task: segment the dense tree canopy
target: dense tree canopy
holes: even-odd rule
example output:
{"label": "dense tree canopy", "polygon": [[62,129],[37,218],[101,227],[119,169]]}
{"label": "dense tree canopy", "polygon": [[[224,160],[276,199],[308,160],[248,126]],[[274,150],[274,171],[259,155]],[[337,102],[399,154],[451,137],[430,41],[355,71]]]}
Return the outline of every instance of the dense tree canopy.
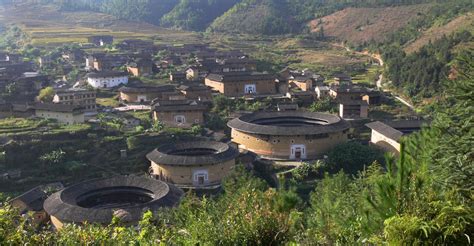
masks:
{"label": "dense tree canopy", "polygon": [[412,54],[406,54],[400,46],[392,44],[386,47],[382,48],[382,55],[388,67],[386,72],[393,83],[398,88],[402,88],[406,94],[412,97],[416,96],[429,97],[435,96],[442,88],[442,82],[447,76],[449,72],[449,63],[454,59],[453,48],[460,43],[472,41],[472,36],[469,32],[465,31],[448,37],[444,36],[440,39],[423,47],[418,51]]}

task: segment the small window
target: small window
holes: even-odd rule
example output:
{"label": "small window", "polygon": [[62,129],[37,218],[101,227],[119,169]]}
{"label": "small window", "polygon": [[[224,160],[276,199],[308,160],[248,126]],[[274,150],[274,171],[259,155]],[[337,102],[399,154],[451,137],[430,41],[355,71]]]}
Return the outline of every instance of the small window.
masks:
{"label": "small window", "polygon": [[183,115],[179,115],[175,116],[175,122],[179,124],[181,124],[185,123],[185,116]]}

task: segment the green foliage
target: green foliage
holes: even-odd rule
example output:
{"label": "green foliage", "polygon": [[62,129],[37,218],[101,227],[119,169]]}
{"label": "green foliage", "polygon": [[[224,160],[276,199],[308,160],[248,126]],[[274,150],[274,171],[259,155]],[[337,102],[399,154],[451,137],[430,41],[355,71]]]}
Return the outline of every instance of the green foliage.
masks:
{"label": "green foliage", "polygon": [[146,21],[155,24],[160,24],[160,19],[163,15],[171,10],[178,2],[178,0],[101,0],[64,0],[57,3],[63,11],[100,11],[114,16],[121,19],[137,21]]}
{"label": "green foliage", "polygon": [[199,125],[194,125],[193,127],[192,125],[191,132],[191,133],[195,135],[196,136],[201,136],[204,132],[205,131],[203,127]]}
{"label": "green foliage", "polygon": [[[474,56],[474,51],[470,50],[457,58],[453,65],[457,71],[456,79],[447,81],[446,88],[444,95],[445,99],[442,103],[439,103],[436,111],[434,120],[429,131],[425,131],[418,137],[417,141],[420,142],[420,147],[432,150],[426,154],[425,159],[427,163],[433,163],[432,167],[434,172],[438,174],[437,182],[441,183],[446,189],[455,187],[468,199],[472,198],[472,187],[474,187],[474,182],[472,178],[474,175],[473,154],[472,144],[473,146],[474,124],[473,118],[474,112],[474,63],[472,59]],[[409,150],[418,155],[419,149]]]}
{"label": "green foliage", "polygon": [[472,35],[468,31],[457,33],[449,37],[444,37],[423,47],[418,51],[412,54],[408,55],[398,46],[394,45],[382,48],[382,54],[385,62],[388,68],[386,72],[388,76],[396,87],[402,88],[407,95],[411,97],[417,96],[428,97],[434,96],[442,89],[441,82],[447,77],[449,70],[449,64],[455,57],[451,50],[458,44],[464,42],[472,41]]}
{"label": "green foliage", "polygon": [[53,98],[55,94],[55,92],[53,88],[51,87],[48,87],[41,89],[38,96],[38,100],[42,102],[48,103],[52,102]]}
{"label": "green foliage", "polygon": [[328,156],[328,165],[331,171],[336,172],[343,170],[347,173],[354,174],[370,165],[375,161],[379,163],[383,163],[383,153],[379,150],[373,147],[360,144],[356,142],[349,142],[337,146],[327,154]]}
{"label": "green foliage", "polygon": [[220,130],[225,128],[228,116],[233,112],[241,110],[246,111],[256,111],[261,110],[267,108],[271,106],[271,100],[265,99],[258,101],[248,101],[243,98],[239,98],[231,99],[223,95],[219,95],[214,97],[213,98],[213,106],[211,110],[210,114],[207,115],[206,122],[206,126],[214,130]]}
{"label": "green foliage", "polygon": [[334,104],[330,98],[324,98],[324,99],[316,101],[313,102],[308,108],[309,111],[314,112],[330,112],[332,113],[337,111],[336,104]]}
{"label": "green foliage", "polygon": [[217,17],[225,12],[240,0],[180,0],[180,2],[168,13],[162,17],[161,22],[164,26],[190,30],[205,30],[208,25]]}
{"label": "green foliage", "polygon": [[39,157],[39,159],[40,161],[45,163],[48,165],[57,165],[61,163],[65,160],[66,154],[62,149],[58,149],[49,153],[47,153]]}
{"label": "green foliage", "polygon": [[321,170],[322,170],[328,167],[327,166],[323,161],[317,160],[316,162],[312,163],[305,162],[296,168],[292,170],[292,174],[294,179],[298,181],[304,181],[305,179],[313,177],[320,174]]}
{"label": "green foliage", "polygon": [[139,139],[135,136],[129,136],[131,137],[127,137],[126,141],[127,143],[127,147],[129,150],[133,150],[137,148],[139,145]]}
{"label": "green foliage", "polygon": [[105,227],[87,224],[83,226],[73,225],[66,225],[63,229],[56,232],[45,230],[39,233],[23,218],[10,208],[6,207],[0,209],[0,244],[59,244],[63,245],[90,244],[121,245],[125,242],[136,245],[141,244],[147,245],[160,243],[167,244],[190,245],[201,244],[216,245],[234,245],[251,244],[275,245],[287,242],[293,237],[297,226],[301,226],[301,215],[296,211],[301,202],[292,190],[280,190],[268,189],[262,181],[253,177],[241,168],[237,168],[236,172],[227,179],[224,185],[224,193],[213,201],[205,197],[199,200],[190,193],[186,196],[178,208],[172,209],[165,209],[157,214],[145,212],[142,219],[137,227],[125,227],[120,225],[120,220],[114,219],[112,225]]}
{"label": "green foliage", "polygon": [[12,25],[6,31],[2,32],[2,34],[0,37],[0,48],[5,49],[14,50],[23,48],[26,44],[27,43],[29,38],[26,33],[23,32],[18,26]]}
{"label": "green foliage", "polygon": [[215,20],[209,28],[210,31],[237,33],[262,34],[274,34],[291,33],[296,31],[297,27],[294,21],[286,12],[288,5],[285,1],[277,0],[244,0],[237,4],[224,14]]}

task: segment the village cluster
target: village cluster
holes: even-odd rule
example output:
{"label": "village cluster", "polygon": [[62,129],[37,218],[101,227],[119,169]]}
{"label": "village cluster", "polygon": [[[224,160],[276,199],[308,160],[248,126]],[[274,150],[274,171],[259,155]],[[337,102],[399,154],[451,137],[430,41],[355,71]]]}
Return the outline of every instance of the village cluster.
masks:
{"label": "village cluster", "polygon": [[[13,93],[11,98],[0,102],[0,118],[15,117],[52,119],[62,124],[96,123],[98,114],[120,115],[128,111],[148,111],[153,122],[176,128],[206,127],[206,120],[214,98],[219,95],[232,99],[243,98],[247,101],[256,101],[269,98],[278,102],[274,109],[251,112],[234,112],[227,123],[230,133],[228,140],[212,139],[160,145],[146,156],[150,163],[149,174],[154,180],[133,176],[87,181],[61,190],[48,197],[39,187],[13,199],[12,204],[24,211],[35,211],[36,220],[50,219],[58,229],[66,222],[80,223],[86,221],[107,224],[115,215],[131,223],[139,220],[143,208],[154,209],[177,204],[183,193],[181,189],[211,190],[218,189],[222,181],[242,158],[248,156],[269,161],[300,161],[322,159],[326,153],[338,145],[351,140],[353,124],[365,120],[372,133],[370,143],[395,154],[400,151],[399,141],[402,136],[418,130],[423,122],[416,120],[403,120],[383,122],[369,120],[369,107],[384,103],[384,94],[377,90],[353,84],[350,76],[340,73],[327,78],[312,71],[285,69],[275,74],[257,70],[257,61],[239,50],[218,50],[206,44],[156,45],[150,40],[126,40],[114,41],[113,36],[91,36],[87,44],[82,44],[80,48],[64,51],[59,58],[64,69],[77,66],[84,75],[72,84],[42,74],[41,70],[52,66],[59,57],[41,56],[38,61],[25,61],[21,56],[8,53],[0,53],[0,84],[4,93]],[[329,100],[338,105],[336,114],[307,111],[306,107],[319,100]],[[97,105],[96,100],[101,92],[116,93],[119,107],[112,108]],[[152,76],[170,70],[168,82],[160,84],[145,83],[140,79]],[[41,90],[49,86],[54,88],[54,95],[50,101],[40,101],[37,97]],[[107,52],[100,47],[110,47],[114,44],[114,52]]]}

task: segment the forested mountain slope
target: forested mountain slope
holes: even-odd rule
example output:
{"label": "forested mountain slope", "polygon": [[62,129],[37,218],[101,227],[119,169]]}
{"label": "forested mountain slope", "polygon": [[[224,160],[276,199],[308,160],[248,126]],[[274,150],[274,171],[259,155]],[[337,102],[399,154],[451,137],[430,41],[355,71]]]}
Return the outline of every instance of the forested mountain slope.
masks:
{"label": "forested mountain slope", "polygon": [[436,24],[429,28],[423,31],[417,39],[410,42],[404,45],[404,50],[409,53],[415,52],[425,45],[431,42],[435,42],[441,38],[445,35],[449,35],[453,33],[458,31],[467,30],[472,32],[474,29],[474,12],[470,12],[459,16],[451,20],[445,24],[441,23]]}
{"label": "forested mountain slope", "polygon": [[278,34],[295,32],[299,29],[294,18],[286,12],[288,6],[285,1],[273,0],[244,0],[225,13],[214,21],[208,29],[212,31],[238,33],[263,34]]}
{"label": "forested mountain slope", "polygon": [[190,30],[203,30],[216,18],[221,15],[241,0],[181,0],[170,12],[163,16],[161,20],[162,25],[169,27],[172,27]]}

